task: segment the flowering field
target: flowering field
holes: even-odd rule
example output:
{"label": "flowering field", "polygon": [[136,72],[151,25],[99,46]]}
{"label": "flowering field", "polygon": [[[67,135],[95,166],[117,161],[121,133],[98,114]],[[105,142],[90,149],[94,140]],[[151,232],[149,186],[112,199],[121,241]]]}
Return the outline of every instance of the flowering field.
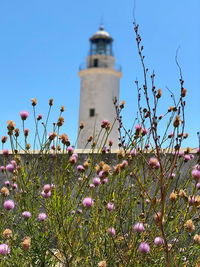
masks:
{"label": "flowering field", "polygon": [[[9,120],[7,125],[8,135],[2,137],[1,189],[0,260],[0,266],[60,266],[97,266],[101,267],[110,266],[200,266],[200,149],[197,148],[194,155],[189,148],[181,149],[182,142],[189,136],[184,131],[185,120],[184,115],[185,99],[187,91],[184,86],[181,70],[177,62],[180,73],[180,94],[176,97],[172,94],[173,104],[162,114],[158,114],[159,101],[163,98],[161,89],[156,89],[154,82],[155,73],[148,76],[147,69],[144,64],[143,48],[138,30],[138,25],[135,25],[136,40],[144,74],[144,82],[141,89],[137,80],[136,85],[138,92],[138,116],[132,129],[126,130],[124,126],[121,113],[125,105],[123,100],[120,104],[115,101],[116,115],[116,121],[119,125],[119,151],[114,162],[112,152],[113,141],[108,139],[112,126],[106,119],[102,121],[99,137],[103,136],[101,148],[98,144],[98,137],[92,136],[88,137],[88,142],[91,146],[90,153],[85,154],[84,160],[73,150],[76,144],[72,145],[67,135],[62,132],[64,105],[60,110],[60,115],[57,122],[52,124],[52,130],[48,132],[48,126],[54,99],[49,99],[49,111],[46,119],[41,114],[37,114],[37,99],[31,99],[33,111],[33,123],[35,123],[35,133],[29,133],[29,129],[25,127],[30,114],[26,111],[20,111],[22,126],[20,130],[13,121]],[[168,119],[163,136],[159,135],[159,124],[164,119]],[[34,135],[34,144],[29,144],[29,138],[30,134]],[[80,126],[80,133],[87,126],[82,122]],[[141,106],[141,96],[146,101],[144,107]],[[39,124],[43,125],[44,132],[38,131]],[[150,77],[151,87],[146,81]],[[34,149],[40,147],[36,154]],[[9,152],[7,147],[11,148]]]}

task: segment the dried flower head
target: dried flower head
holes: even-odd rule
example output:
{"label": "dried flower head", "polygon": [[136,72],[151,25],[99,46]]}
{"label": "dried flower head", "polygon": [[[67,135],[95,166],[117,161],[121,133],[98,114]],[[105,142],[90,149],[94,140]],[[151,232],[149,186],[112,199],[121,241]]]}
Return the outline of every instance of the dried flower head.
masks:
{"label": "dried flower head", "polygon": [[63,112],[65,111],[65,108],[62,104],[60,111]]}
{"label": "dried flower head", "polygon": [[7,139],[7,136],[2,136],[1,140],[3,144],[6,143]]}
{"label": "dried flower head", "polygon": [[125,105],[125,101],[123,100],[122,99],[120,106],[121,109],[123,109]]}
{"label": "dried flower head", "polygon": [[31,238],[29,236],[25,236],[27,237],[24,237],[22,244],[23,249],[25,250],[29,250],[31,245]]}
{"label": "dried flower head", "polygon": [[196,234],[195,235],[193,239],[196,244],[200,244],[200,235]]}
{"label": "dried flower head", "polygon": [[15,137],[18,137],[20,133],[20,132],[19,128],[17,128],[13,131],[15,131]]}
{"label": "dried flower head", "polygon": [[181,93],[181,97],[185,97],[187,92],[187,89],[183,88],[182,87]]}
{"label": "dried flower head", "polygon": [[12,231],[9,229],[5,229],[3,233],[4,238],[8,239],[11,238],[12,234]]}
{"label": "dried flower head", "polygon": [[85,126],[85,122],[81,121],[79,127],[81,129],[83,129]]}
{"label": "dried flower head", "polygon": [[101,261],[98,263],[98,267],[106,267],[107,266],[106,261]]}
{"label": "dried flower head", "polygon": [[53,104],[53,99],[49,99],[49,106],[52,106]]}
{"label": "dried flower head", "polygon": [[28,151],[31,147],[32,146],[28,143],[26,146],[26,148]]}
{"label": "dried flower head", "polygon": [[185,226],[185,229],[189,232],[193,232],[195,230],[195,226],[192,220],[190,219],[191,220],[187,220],[184,226]]}
{"label": "dried flower head", "polygon": [[179,196],[183,198],[187,198],[187,195],[183,189],[180,189],[179,194]]}
{"label": "dried flower head", "polygon": [[59,127],[63,125],[64,123],[64,119],[61,115],[58,119],[57,126]]}
{"label": "dried flower head", "polygon": [[7,196],[9,196],[9,191],[6,187],[2,187],[1,190],[1,194],[6,197]]}
{"label": "dried flower head", "polygon": [[67,135],[67,134],[64,133],[60,135],[59,138],[64,145],[69,145],[70,144],[69,139]]}
{"label": "dried flower head", "polygon": [[175,202],[177,199],[177,193],[176,192],[172,192],[170,195],[169,199],[171,200],[169,201]]}
{"label": "dried flower head", "polygon": [[173,125],[175,128],[179,126],[181,122],[181,120],[179,116],[177,115],[175,118]]}
{"label": "dried flower head", "polygon": [[13,134],[12,133],[16,125],[13,121],[14,120],[8,120],[7,123],[7,128],[9,132],[9,134]]}
{"label": "dried flower head", "polygon": [[152,168],[159,168],[160,166],[160,164],[157,158],[153,157],[151,159],[150,157],[149,164]]}
{"label": "dried flower head", "polygon": [[32,105],[32,106],[36,106],[37,102],[37,99],[33,98],[31,99]]}
{"label": "dried flower head", "polygon": [[162,90],[160,89],[158,89],[156,97],[159,99],[162,95]]}

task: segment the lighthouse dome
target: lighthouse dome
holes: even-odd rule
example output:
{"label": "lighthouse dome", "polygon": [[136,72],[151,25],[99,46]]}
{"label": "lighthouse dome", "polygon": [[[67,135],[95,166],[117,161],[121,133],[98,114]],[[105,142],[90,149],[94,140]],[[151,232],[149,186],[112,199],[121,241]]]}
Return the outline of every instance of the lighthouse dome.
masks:
{"label": "lighthouse dome", "polygon": [[102,24],[99,29],[100,30],[93,34],[93,35],[90,39],[90,40],[101,39],[107,39],[112,40],[112,38],[108,32],[104,30],[104,26]]}

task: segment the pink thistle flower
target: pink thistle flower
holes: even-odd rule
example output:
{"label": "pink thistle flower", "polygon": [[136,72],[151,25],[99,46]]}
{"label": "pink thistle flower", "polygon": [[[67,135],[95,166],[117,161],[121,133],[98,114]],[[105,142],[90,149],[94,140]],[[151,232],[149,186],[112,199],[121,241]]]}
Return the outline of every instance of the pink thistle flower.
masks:
{"label": "pink thistle flower", "polygon": [[76,158],[77,160],[78,158],[78,154],[77,153],[73,153],[72,156]]}
{"label": "pink thistle flower", "polygon": [[108,182],[108,178],[104,178],[102,182],[103,184],[107,184]]}
{"label": "pink thistle flower", "polygon": [[192,175],[195,180],[199,180],[200,176],[200,171],[196,169],[195,168],[192,172]]}
{"label": "pink thistle flower", "polygon": [[104,171],[100,171],[99,173],[99,177],[102,178],[103,178]]}
{"label": "pink thistle flower", "polygon": [[163,245],[164,243],[164,239],[160,237],[156,237],[154,240],[155,245]]}
{"label": "pink thistle flower", "polygon": [[79,176],[78,181],[83,181],[83,179],[84,178],[80,177]]}
{"label": "pink thistle flower", "polygon": [[73,153],[74,149],[73,147],[69,146],[67,149],[67,150],[69,154]]}
{"label": "pink thistle flower", "polygon": [[82,203],[84,207],[89,208],[91,208],[94,204],[94,202],[91,197],[87,197],[85,198],[84,198]]}
{"label": "pink thistle flower", "polygon": [[41,120],[42,118],[42,114],[38,114],[37,120]]}
{"label": "pink thistle flower", "polygon": [[100,178],[96,177],[93,179],[93,184],[96,186],[98,186],[101,182]]}
{"label": "pink thistle flower", "polygon": [[10,247],[6,244],[0,244],[0,254],[4,256],[5,256],[10,253]]}
{"label": "pink thistle flower", "polygon": [[159,168],[160,166],[160,164],[157,158],[152,157],[151,159],[150,157],[149,164],[150,166],[155,168]]}
{"label": "pink thistle flower", "polygon": [[10,185],[10,181],[7,180],[6,182],[5,180],[5,184],[8,188]]}
{"label": "pink thistle flower", "polygon": [[184,161],[187,162],[190,160],[191,160],[191,159],[190,155],[184,155]]}
{"label": "pink thistle flower", "polygon": [[50,184],[45,184],[43,188],[45,193],[48,193],[49,192],[51,188]]}
{"label": "pink thistle flower", "polygon": [[108,126],[109,122],[107,119],[104,119],[102,122],[101,126],[102,128],[106,128]]}
{"label": "pink thistle flower", "polygon": [[9,172],[13,172],[14,171],[14,167],[13,164],[9,164],[6,166],[6,170]]}
{"label": "pink thistle flower", "polygon": [[29,113],[28,112],[24,110],[25,111],[21,111],[20,114],[22,120],[26,120],[29,116]]}
{"label": "pink thistle flower", "polygon": [[138,124],[134,126],[136,127],[135,128],[136,132],[140,132],[140,131],[142,128],[142,126]]}
{"label": "pink thistle flower", "polygon": [[108,228],[108,234],[112,236],[113,238],[116,234],[116,232],[114,228],[112,227],[110,228]]}
{"label": "pink thistle flower", "polygon": [[95,186],[92,182],[89,186],[90,188],[94,188]]}
{"label": "pink thistle flower", "polygon": [[18,187],[16,183],[13,184],[13,189],[17,189]]}
{"label": "pink thistle flower", "polygon": [[5,171],[5,167],[3,166],[1,166],[0,169],[3,173]]}
{"label": "pink thistle flower", "polygon": [[43,198],[47,198],[51,196],[51,191],[48,191],[46,194],[43,190],[41,193],[41,194]]}
{"label": "pink thistle flower", "polygon": [[42,222],[40,221],[46,221],[47,219],[47,215],[44,213],[39,213],[38,217],[38,221]]}
{"label": "pink thistle flower", "polygon": [[132,149],[130,152],[131,156],[136,156],[137,151],[135,150],[137,149]]}
{"label": "pink thistle flower", "polygon": [[6,200],[4,203],[4,208],[7,210],[13,210],[15,206],[14,201],[12,200]]}
{"label": "pink thistle flower", "polygon": [[113,145],[113,141],[111,140],[109,140],[109,146],[111,147]]}
{"label": "pink thistle flower", "polygon": [[15,168],[17,165],[17,164],[15,160],[11,160],[10,164],[11,163]]}
{"label": "pink thistle flower", "polygon": [[112,211],[114,207],[114,204],[109,202],[107,205],[107,207],[108,211]]}
{"label": "pink thistle flower", "polygon": [[148,253],[150,251],[150,247],[147,243],[143,242],[141,243],[140,243],[139,247],[139,251],[143,253]]}
{"label": "pink thistle flower", "polygon": [[27,137],[29,133],[29,129],[26,128],[24,131],[24,135]]}
{"label": "pink thistle flower", "polygon": [[84,171],[84,167],[82,165],[78,165],[77,168],[77,170],[83,172]]}
{"label": "pink thistle flower", "polygon": [[55,185],[53,184],[51,184],[51,189],[54,190],[55,189]]}
{"label": "pink thistle flower", "polygon": [[142,224],[144,223],[136,223],[134,227],[134,230],[139,233],[143,232],[145,229],[144,225]]}
{"label": "pink thistle flower", "polygon": [[29,211],[25,211],[21,214],[25,217],[23,218],[29,219],[31,217],[31,213]]}
{"label": "pink thistle flower", "polygon": [[146,128],[142,128],[142,134],[145,135],[148,133],[148,129]]}
{"label": "pink thistle flower", "polygon": [[125,160],[123,160],[121,164],[121,168],[126,168],[128,166],[128,162]]}
{"label": "pink thistle flower", "polygon": [[194,155],[192,154],[190,154],[190,159],[194,159]]}
{"label": "pink thistle flower", "polygon": [[9,155],[9,150],[8,149],[4,149],[3,152],[3,156],[5,156],[5,157]]}

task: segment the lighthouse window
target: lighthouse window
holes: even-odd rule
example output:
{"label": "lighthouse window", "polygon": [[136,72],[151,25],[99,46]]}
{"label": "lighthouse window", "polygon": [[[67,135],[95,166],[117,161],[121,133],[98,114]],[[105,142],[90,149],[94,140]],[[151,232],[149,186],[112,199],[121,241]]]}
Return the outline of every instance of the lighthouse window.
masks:
{"label": "lighthouse window", "polygon": [[95,109],[93,108],[91,109],[90,109],[89,113],[90,117],[94,117],[95,115]]}
{"label": "lighthouse window", "polygon": [[98,67],[98,59],[94,59],[94,67]]}

